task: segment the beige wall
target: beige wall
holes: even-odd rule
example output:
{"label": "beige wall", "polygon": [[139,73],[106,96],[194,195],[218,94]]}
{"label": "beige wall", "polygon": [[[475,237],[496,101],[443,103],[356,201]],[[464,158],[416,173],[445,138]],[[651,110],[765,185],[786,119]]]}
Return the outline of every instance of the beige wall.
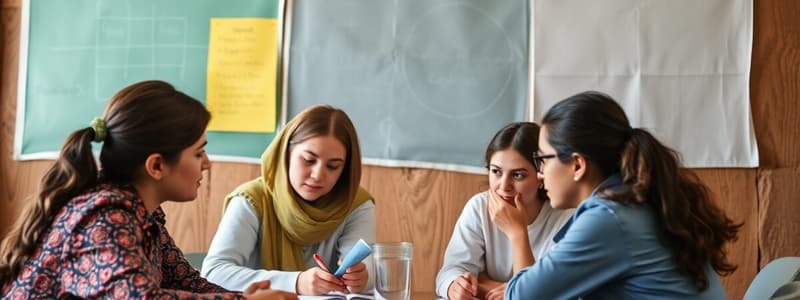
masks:
{"label": "beige wall", "polygon": [[[800,23],[796,20],[800,12],[800,2],[789,0],[755,0],[754,44],[751,81],[751,100],[754,122],[760,150],[761,167],[756,169],[698,169],[699,175],[715,194],[717,200],[730,216],[745,223],[738,241],[729,248],[730,257],[740,268],[723,280],[731,299],[740,299],[760,266],[777,257],[791,255],[800,257],[800,214],[800,203],[794,197],[800,193],[800,103]],[[432,291],[434,278],[442,260],[442,254],[464,202],[473,194],[486,187],[486,177],[449,172],[404,168],[389,168],[366,166],[362,183],[377,198],[378,237],[380,241],[411,241],[415,244],[413,287],[415,291]],[[16,107],[20,5],[20,0],[2,0],[2,10],[0,38],[3,42],[0,79],[0,207],[0,232],[5,232],[21,210],[26,198],[34,195],[39,180],[52,161],[17,162],[11,159]],[[183,251],[204,251],[210,243],[220,216],[222,197],[239,183],[258,176],[258,166],[217,162],[205,177],[198,200],[187,204],[167,204],[168,227]]]}

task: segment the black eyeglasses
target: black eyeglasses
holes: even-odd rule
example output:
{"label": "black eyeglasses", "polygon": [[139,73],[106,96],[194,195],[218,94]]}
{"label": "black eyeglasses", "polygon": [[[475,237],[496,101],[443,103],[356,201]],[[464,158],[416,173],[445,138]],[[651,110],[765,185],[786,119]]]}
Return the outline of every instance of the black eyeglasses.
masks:
{"label": "black eyeglasses", "polygon": [[534,164],[535,168],[538,173],[542,173],[542,169],[544,165],[544,160],[547,159],[553,158],[557,156],[556,154],[550,154],[542,155],[534,154],[533,157]]}

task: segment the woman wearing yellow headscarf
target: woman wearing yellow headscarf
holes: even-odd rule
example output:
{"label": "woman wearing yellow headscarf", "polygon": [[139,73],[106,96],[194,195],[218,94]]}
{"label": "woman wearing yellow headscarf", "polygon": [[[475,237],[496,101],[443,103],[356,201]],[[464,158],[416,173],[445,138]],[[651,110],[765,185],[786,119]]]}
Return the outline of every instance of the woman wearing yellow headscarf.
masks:
{"label": "woman wearing yellow headscarf", "polygon": [[352,267],[339,279],[316,265],[312,255],[319,253],[328,266],[336,266],[339,259],[361,238],[371,244],[375,239],[374,203],[369,193],[359,186],[361,170],[360,150],[355,129],[349,118],[342,110],[323,105],[309,107],[286,124],[262,155],[262,169],[261,176],[236,188],[225,200],[223,216],[202,268],[202,274],[210,281],[229,289],[240,290],[257,281],[270,280],[272,288],[296,292],[300,294],[319,295],[332,291],[347,292],[360,292],[372,288],[371,261],[367,260]]}

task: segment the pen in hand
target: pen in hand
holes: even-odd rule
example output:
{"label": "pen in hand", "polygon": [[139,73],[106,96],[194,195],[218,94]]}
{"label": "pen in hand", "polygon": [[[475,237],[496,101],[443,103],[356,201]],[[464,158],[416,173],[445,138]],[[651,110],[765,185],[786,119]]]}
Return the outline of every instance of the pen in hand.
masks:
{"label": "pen in hand", "polygon": [[315,253],[313,254],[313,258],[316,262],[319,267],[325,271],[329,273],[331,273],[330,269],[327,266],[319,254]]}
{"label": "pen in hand", "polygon": [[[333,275],[333,274],[325,263],[321,256],[317,253],[313,253],[313,258],[317,264],[320,268],[321,269],[330,274]],[[346,285],[342,282],[340,281],[336,283],[341,286],[346,288]],[[336,279],[340,279],[337,276]]]}

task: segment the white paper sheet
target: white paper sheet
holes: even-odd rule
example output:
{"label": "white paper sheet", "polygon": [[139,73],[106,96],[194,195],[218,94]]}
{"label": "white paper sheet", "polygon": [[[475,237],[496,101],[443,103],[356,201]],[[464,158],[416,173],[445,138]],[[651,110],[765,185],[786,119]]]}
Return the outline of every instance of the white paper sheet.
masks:
{"label": "white paper sheet", "polygon": [[752,43],[752,2],[748,0],[681,0],[659,1],[610,0],[604,1],[544,0],[534,1],[532,23],[534,61],[533,80],[533,116],[538,121],[554,103],[576,93],[591,89],[608,93],[622,104],[633,125],[647,129],[663,142],[681,153],[687,167],[758,167],[758,154],[749,103],[749,77]]}

